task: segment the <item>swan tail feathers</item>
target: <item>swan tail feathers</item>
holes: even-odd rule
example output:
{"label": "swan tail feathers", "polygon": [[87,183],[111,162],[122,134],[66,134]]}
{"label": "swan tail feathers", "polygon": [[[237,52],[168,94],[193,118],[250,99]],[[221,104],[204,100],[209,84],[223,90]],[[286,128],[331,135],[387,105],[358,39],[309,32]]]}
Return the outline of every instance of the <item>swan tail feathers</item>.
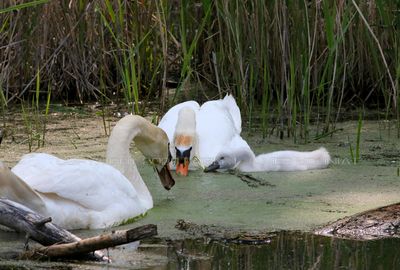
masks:
{"label": "swan tail feathers", "polygon": [[[327,168],[331,161],[331,158],[329,152],[324,147],[320,147],[319,149],[309,152],[305,152],[303,153],[304,155],[300,158],[303,160],[296,161],[294,161],[304,165],[303,170],[307,170],[322,169]],[[303,152],[299,152],[300,154]]]}
{"label": "swan tail feathers", "polygon": [[8,199],[19,203],[33,210],[38,212],[43,213],[43,209],[45,209],[45,205],[43,200],[40,195],[1,162],[0,163],[0,197]]}
{"label": "swan tail feathers", "polygon": [[331,159],[330,155],[326,148],[322,147],[320,147],[320,148],[312,152],[315,152],[316,160],[320,162],[316,163],[316,168],[327,168],[331,161]]}
{"label": "swan tail feathers", "polygon": [[324,147],[318,149],[310,152],[294,152],[293,157],[289,160],[288,169],[293,171],[298,170],[309,170],[322,169],[327,168],[331,160],[329,153]]}

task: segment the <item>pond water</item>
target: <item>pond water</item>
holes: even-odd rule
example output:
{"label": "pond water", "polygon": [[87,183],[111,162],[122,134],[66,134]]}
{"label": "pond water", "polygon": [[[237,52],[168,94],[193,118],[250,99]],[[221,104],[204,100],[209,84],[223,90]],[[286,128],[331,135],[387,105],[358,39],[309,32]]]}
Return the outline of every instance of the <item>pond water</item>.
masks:
{"label": "pond water", "polygon": [[[108,250],[113,262],[109,264],[104,263],[82,262],[73,261],[69,262],[53,262],[21,261],[5,259],[10,253],[0,253],[0,269],[141,269],[156,270],[219,269],[242,269],[246,270],[263,269],[382,269],[400,269],[400,239],[385,239],[370,241],[354,241],[317,236],[307,233],[282,231],[269,235],[267,243],[260,245],[239,244],[220,241],[211,241],[205,238],[168,241],[164,239],[156,239],[144,241],[137,250],[127,246]],[[3,252],[7,243],[2,242]],[[12,236],[16,240],[21,237]],[[20,240],[19,249],[23,244]]]}
{"label": "pond water", "polygon": [[299,232],[280,232],[270,238],[271,243],[259,246],[230,244],[220,242],[207,244],[200,240],[186,240],[179,243],[178,248],[172,249],[167,269],[396,269],[400,268],[399,240],[392,239],[364,242],[332,239]]}
{"label": "pond water", "polygon": [[[29,268],[90,269],[96,268],[119,269],[400,269],[400,241],[395,239],[368,241],[352,241],[327,238],[310,234],[313,229],[329,222],[363,211],[400,201],[400,178],[398,174],[400,145],[394,129],[395,123],[386,121],[364,121],[361,136],[361,161],[355,165],[350,161],[349,144],[355,145],[357,122],[349,121],[338,124],[339,131],[328,137],[304,145],[296,144],[290,139],[280,140],[274,136],[263,139],[259,134],[243,133],[256,154],[284,149],[313,150],[323,145],[330,151],[333,161],[329,169],[303,172],[292,172],[252,173],[257,180],[244,181],[236,175],[227,173],[204,173],[200,171],[192,171],[189,177],[175,177],[176,185],[169,193],[163,189],[151,167],[135,149],[133,150],[138,167],[149,188],[154,200],[154,206],[145,217],[132,224],[126,225],[116,229],[125,229],[151,223],[158,225],[158,238],[143,242],[137,251],[131,246],[109,250],[113,263],[108,265],[95,263],[60,263],[15,261],[8,259],[10,253],[23,249],[24,236],[13,233],[0,232],[0,269],[9,266],[13,269]],[[47,126],[46,145],[36,151],[51,153],[66,158],[75,157],[104,160],[107,138],[104,134],[103,124],[100,117],[55,117]],[[11,167],[27,152],[26,136],[18,122],[10,122],[9,126],[14,136],[6,138],[0,146],[1,160]],[[240,244],[223,241],[238,233],[268,234],[266,242],[261,245]],[[179,219],[200,226],[195,230],[180,230],[175,227]],[[104,231],[76,231],[80,237],[92,236]]]}

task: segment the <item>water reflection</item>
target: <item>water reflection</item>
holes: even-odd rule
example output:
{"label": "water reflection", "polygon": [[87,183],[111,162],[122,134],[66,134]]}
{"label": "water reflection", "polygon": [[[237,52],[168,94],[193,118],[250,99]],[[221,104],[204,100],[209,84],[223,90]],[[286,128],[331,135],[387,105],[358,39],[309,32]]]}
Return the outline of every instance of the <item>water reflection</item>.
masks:
{"label": "water reflection", "polygon": [[373,270],[378,269],[383,270],[400,269],[400,239],[389,239],[369,241],[355,241],[336,239],[297,232],[281,232],[271,235],[269,244],[255,245],[228,243],[221,241],[211,241],[203,239],[190,239],[179,241],[169,241],[157,239],[143,241],[137,251],[129,246],[124,246],[109,250],[113,263],[109,264],[83,261],[24,261],[12,259],[7,255],[9,251],[21,251],[23,247],[23,236],[13,233],[9,237],[2,238],[2,244],[0,250],[0,269],[77,269],[82,270],[91,269],[125,269],[178,270],[238,269],[242,270],[267,269],[352,269]]}
{"label": "water reflection", "polygon": [[281,232],[272,237],[270,244],[258,245],[248,245],[217,242],[207,243],[203,240],[187,240],[169,243],[168,253],[169,261],[168,266],[151,269],[385,269],[400,269],[400,239],[390,239],[370,241],[355,241],[335,239],[302,233],[290,232]]}

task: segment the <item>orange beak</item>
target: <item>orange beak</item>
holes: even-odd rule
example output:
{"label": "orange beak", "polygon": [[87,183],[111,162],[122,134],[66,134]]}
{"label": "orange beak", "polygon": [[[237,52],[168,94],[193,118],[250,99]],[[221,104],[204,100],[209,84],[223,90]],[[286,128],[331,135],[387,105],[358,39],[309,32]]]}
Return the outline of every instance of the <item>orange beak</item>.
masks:
{"label": "orange beak", "polygon": [[179,175],[186,176],[188,175],[189,165],[189,159],[185,158],[183,163],[178,163],[176,166],[176,173]]}

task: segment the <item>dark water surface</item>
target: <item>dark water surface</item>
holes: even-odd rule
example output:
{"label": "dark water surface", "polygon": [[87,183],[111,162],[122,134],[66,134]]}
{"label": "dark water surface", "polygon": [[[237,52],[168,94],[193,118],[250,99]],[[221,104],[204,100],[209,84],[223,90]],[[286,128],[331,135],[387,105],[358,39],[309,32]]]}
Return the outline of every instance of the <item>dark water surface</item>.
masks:
{"label": "dark water surface", "polygon": [[[112,264],[85,262],[53,262],[21,261],[6,259],[11,255],[5,251],[6,245],[15,245],[22,237],[14,237],[15,233],[10,234],[8,241],[2,242],[1,252],[0,269],[149,269],[153,270],[192,269],[335,269],[400,269],[400,239],[385,239],[369,241],[356,241],[331,238],[313,235],[308,233],[281,231],[283,232],[272,233],[267,239],[266,243],[258,245],[250,244],[242,244],[220,241],[210,241],[205,238],[199,239],[171,240],[155,239],[141,243],[139,249],[126,246],[109,250],[109,255],[113,260]],[[19,242],[18,247],[23,247],[23,240]]]}
{"label": "dark water surface", "polygon": [[400,239],[386,239],[371,241],[353,241],[317,236],[311,234],[296,232],[280,232],[270,238],[270,243],[261,245],[252,245],[217,242],[207,243],[203,240],[186,240],[179,242],[175,242],[174,247],[169,249],[168,253],[169,261],[165,268],[150,268],[154,269],[400,269]]}

